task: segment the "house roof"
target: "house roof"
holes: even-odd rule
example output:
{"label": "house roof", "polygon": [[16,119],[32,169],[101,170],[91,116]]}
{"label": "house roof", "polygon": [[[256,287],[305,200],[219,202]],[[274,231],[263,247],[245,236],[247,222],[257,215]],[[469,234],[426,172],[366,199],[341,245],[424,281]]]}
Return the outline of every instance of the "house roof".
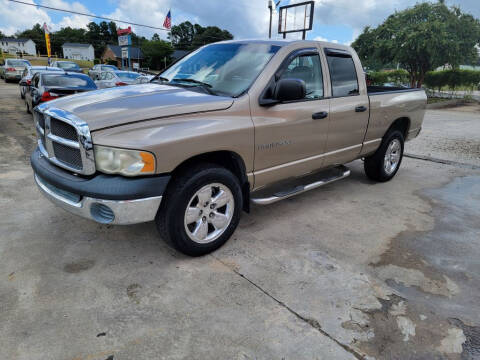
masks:
{"label": "house roof", "polygon": [[64,47],[73,47],[84,48],[88,48],[93,45],[89,44],[75,43],[65,43],[61,46]]}
{"label": "house roof", "polygon": [[24,38],[18,38],[6,37],[1,39],[0,40],[0,41],[13,42],[25,43],[26,42],[32,39]]}
{"label": "house roof", "polygon": [[[130,47],[130,56],[132,59],[135,58],[143,59],[143,55],[141,49],[137,47]],[[107,45],[108,49],[109,47],[115,55],[116,58],[121,58],[122,56],[121,51],[121,47],[117,45]]]}

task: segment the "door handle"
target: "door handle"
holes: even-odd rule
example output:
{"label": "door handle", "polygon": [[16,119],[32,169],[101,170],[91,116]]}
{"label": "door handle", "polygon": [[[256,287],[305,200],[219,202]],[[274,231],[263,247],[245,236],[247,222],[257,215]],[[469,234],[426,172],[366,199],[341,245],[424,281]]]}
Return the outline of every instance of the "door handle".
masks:
{"label": "door handle", "polygon": [[365,106],[358,106],[355,108],[355,112],[363,112],[367,110],[367,107]]}
{"label": "door handle", "polygon": [[323,111],[321,112],[313,113],[312,115],[312,119],[316,120],[317,119],[322,119],[327,117],[328,116],[328,112]]}

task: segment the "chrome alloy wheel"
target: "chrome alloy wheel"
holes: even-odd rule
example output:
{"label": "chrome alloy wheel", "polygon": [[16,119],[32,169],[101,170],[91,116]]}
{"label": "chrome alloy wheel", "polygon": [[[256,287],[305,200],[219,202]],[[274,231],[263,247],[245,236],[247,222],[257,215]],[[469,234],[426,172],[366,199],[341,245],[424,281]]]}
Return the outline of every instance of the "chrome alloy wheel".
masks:
{"label": "chrome alloy wheel", "polygon": [[397,168],[399,164],[401,156],[401,152],[402,150],[400,141],[397,139],[393,139],[388,146],[385,154],[384,161],[384,169],[387,175],[391,175]]}
{"label": "chrome alloy wheel", "polygon": [[231,192],[225,185],[218,183],[213,183],[203,187],[195,193],[188,203],[185,213],[184,220],[184,224],[186,232],[190,239],[197,243],[204,244],[212,242],[219,238],[225,231],[228,227],[232,219],[234,211],[234,198]]}

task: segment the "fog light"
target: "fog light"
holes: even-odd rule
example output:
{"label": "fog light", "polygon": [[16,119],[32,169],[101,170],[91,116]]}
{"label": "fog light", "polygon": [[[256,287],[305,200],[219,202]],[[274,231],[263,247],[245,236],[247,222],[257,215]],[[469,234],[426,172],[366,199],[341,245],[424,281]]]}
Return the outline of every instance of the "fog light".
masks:
{"label": "fog light", "polygon": [[90,210],[92,218],[96,221],[103,224],[108,224],[113,222],[115,217],[115,216],[111,208],[101,203],[93,203],[91,206]]}

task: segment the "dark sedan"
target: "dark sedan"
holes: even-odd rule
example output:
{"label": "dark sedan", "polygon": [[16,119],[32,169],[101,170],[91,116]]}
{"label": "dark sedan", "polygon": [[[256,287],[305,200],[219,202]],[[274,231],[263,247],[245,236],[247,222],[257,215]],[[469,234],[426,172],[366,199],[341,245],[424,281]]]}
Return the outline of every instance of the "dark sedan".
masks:
{"label": "dark sedan", "polygon": [[87,75],[67,72],[39,72],[32,77],[30,89],[25,95],[26,109],[29,114],[34,107],[44,102],[57,99],[64,96],[87,91],[95,90],[98,88],[95,84]]}
{"label": "dark sedan", "polygon": [[83,72],[79,65],[76,63],[72,61],[54,61],[52,65],[52,67],[56,67],[66,71],[73,72],[83,73]]}
{"label": "dark sedan", "polygon": [[30,90],[29,89],[31,84],[31,80],[34,75],[38,72],[59,71],[64,71],[61,69],[56,67],[40,66],[33,66],[25,68],[25,69],[22,74],[22,77],[19,83],[20,93],[21,98],[24,99],[25,97],[25,93]]}

